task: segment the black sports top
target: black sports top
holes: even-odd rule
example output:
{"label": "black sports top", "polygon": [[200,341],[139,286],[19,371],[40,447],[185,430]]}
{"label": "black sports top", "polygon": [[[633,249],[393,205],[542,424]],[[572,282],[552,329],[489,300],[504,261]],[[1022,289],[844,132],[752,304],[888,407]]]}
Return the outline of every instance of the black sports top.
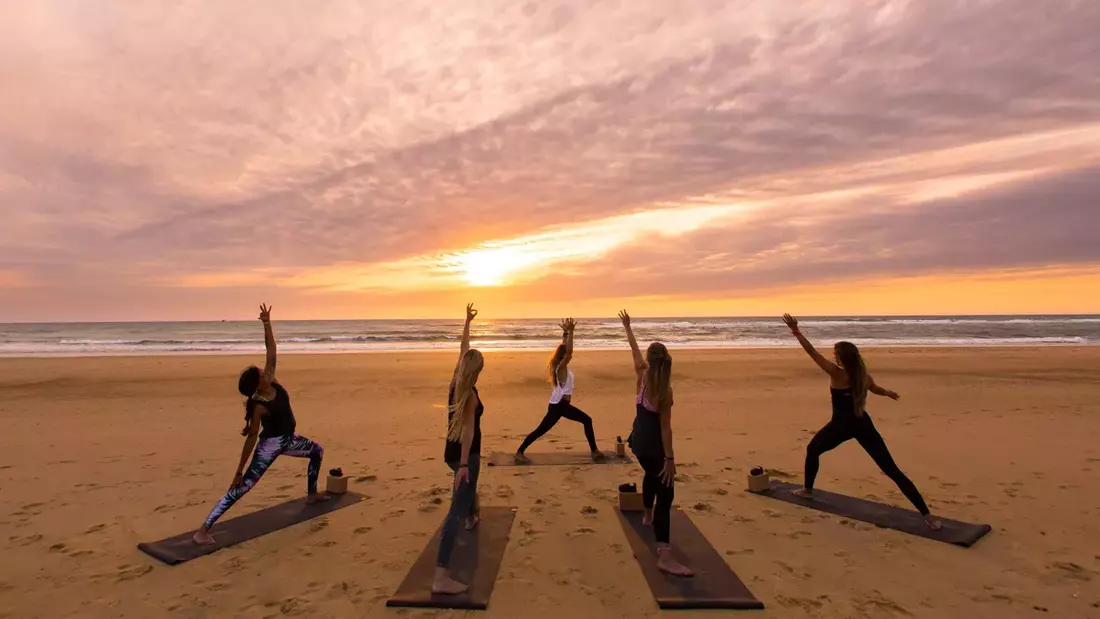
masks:
{"label": "black sports top", "polygon": [[296,428],[296,422],[291,407],[288,392],[276,382],[271,385],[277,393],[271,401],[265,401],[254,397],[254,402],[264,407],[268,414],[261,416],[262,429],[259,438],[269,438],[292,435]]}
{"label": "black sports top", "polygon": [[[475,386],[473,389],[473,395],[477,400],[477,407],[475,417],[475,427],[473,441],[470,448],[470,455],[480,455],[481,440],[482,436],[480,424],[481,418],[484,411],[484,407],[477,390]],[[462,453],[461,440],[455,441],[447,440],[446,443],[444,459],[447,462],[460,462]],[[454,402],[454,397],[455,385],[452,383],[449,390],[448,401],[448,428],[454,412],[450,410]]]}
{"label": "black sports top", "polygon": [[847,388],[839,389],[830,387],[833,419],[848,421],[861,416],[856,415],[853,394],[851,388]]}

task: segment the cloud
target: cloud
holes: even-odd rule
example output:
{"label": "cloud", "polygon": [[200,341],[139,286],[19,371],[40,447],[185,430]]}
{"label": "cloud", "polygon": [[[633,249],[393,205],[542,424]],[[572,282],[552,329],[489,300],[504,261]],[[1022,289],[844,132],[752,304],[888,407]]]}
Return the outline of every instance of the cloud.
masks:
{"label": "cloud", "polygon": [[[45,1],[0,8],[11,33],[0,45],[0,203],[10,205],[0,237],[0,268],[18,267],[43,284],[184,281],[215,284],[249,273],[305,282],[322,272],[465,255],[470,249],[637,213],[766,199],[782,210],[783,200],[832,191],[869,191],[867,166],[1001,140],[1004,152],[933,167],[941,174],[971,178],[1003,172],[1049,176],[1061,165],[1035,137],[1078,128],[1089,138],[1058,151],[1075,157],[1098,146],[1092,126],[1100,121],[1099,6],[1094,2],[895,1],[785,4],[750,2],[619,2],[329,3],[320,9],[289,2],[194,3],[164,2],[115,9]],[[897,186],[931,177],[912,161],[875,180]],[[720,243],[703,244],[718,253],[700,258],[696,232],[677,260],[722,263]],[[1059,259],[1061,246],[1029,249],[1036,263]],[[899,272],[932,260],[911,252]],[[874,226],[874,212],[849,223],[850,228]]]}

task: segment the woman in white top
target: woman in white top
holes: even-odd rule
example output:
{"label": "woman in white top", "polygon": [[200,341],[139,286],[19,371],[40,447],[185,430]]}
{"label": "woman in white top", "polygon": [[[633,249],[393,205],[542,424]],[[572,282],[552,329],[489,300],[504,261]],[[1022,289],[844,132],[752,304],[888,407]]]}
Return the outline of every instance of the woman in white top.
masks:
{"label": "woman in white top", "polygon": [[553,387],[547,413],[537,428],[527,436],[515,454],[515,458],[518,463],[526,464],[532,462],[525,454],[526,449],[534,442],[547,433],[562,417],[583,424],[587,441],[590,448],[593,460],[603,460],[606,456],[597,449],[591,417],[571,404],[571,399],[574,389],[575,379],[572,370],[568,368],[573,352],[574,333],[576,324],[573,318],[562,321],[563,341],[556,349],[548,364],[549,377]]}

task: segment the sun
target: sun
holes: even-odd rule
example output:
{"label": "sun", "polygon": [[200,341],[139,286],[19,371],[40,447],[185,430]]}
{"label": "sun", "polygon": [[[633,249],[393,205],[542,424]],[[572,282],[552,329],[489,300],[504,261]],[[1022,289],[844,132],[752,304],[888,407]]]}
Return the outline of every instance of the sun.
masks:
{"label": "sun", "polygon": [[507,285],[511,275],[529,268],[538,262],[538,257],[527,251],[521,246],[500,246],[473,250],[454,257],[452,269],[462,275],[469,285],[479,287],[491,287]]}

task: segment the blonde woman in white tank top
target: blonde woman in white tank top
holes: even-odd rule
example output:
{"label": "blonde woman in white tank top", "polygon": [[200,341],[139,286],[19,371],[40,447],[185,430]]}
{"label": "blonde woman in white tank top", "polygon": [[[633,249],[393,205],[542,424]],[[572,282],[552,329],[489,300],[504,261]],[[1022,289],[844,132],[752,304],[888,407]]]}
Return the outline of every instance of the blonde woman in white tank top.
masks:
{"label": "blonde woman in white tank top", "polygon": [[591,417],[571,404],[575,383],[575,377],[573,372],[568,366],[572,358],[574,337],[576,322],[570,318],[562,321],[563,341],[556,349],[550,361],[548,369],[553,387],[546,415],[536,429],[526,437],[515,455],[516,463],[528,464],[532,461],[524,454],[527,448],[553,428],[560,419],[565,418],[582,424],[593,460],[603,460],[607,456],[597,449]]}

